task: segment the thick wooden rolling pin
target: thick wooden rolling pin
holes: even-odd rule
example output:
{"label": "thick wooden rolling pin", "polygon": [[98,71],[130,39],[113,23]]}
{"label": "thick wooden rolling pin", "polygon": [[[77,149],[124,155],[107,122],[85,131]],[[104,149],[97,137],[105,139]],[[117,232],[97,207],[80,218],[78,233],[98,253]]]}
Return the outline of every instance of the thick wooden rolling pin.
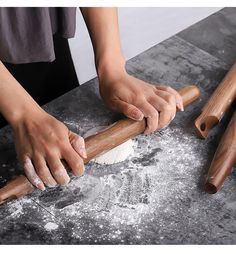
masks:
{"label": "thick wooden rolling pin", "polygon": [[[106,129],[96,134],[85,139],[85,143],[87,154],[87,159],[83,161],[86,163],[98,155],[113,148],[138,135],[143,133],[146,127],[146,122],[144,118],[142,121],[136,121],[126,118],[117,122]],[[10,200],[18,198],[26,195],[32,192],[35,188],[28,180],[23,174],[10,181],[7,185],[0,189],[0,205]],[[179,92],[183,99],[184,106],[187,106],[199,98],[200,94],[200,90],[194,85],[183,87]]]}
{"label": "thick wooden rolling pin", "polygon": [[205,105],[202,110],[202,112],[199,117],[195,120],[195,125],[197,132],[201,138],[207,138],[209,132],[211,128],[212,128],[218,123],[219,123],[222,118],[224,114],[236,98],[236,62],[233,66],[219,85]]}
{"label": "thick wooden rolling pin", "polygon": [[216,193],[221,187],[223,184],[227,176],[231,173],[232,169],[236,162],[236,110],[223,136],[222,137],[211,164],[210,167],[207,177],[206,183],[205,186],[206,191],[212,194]]}

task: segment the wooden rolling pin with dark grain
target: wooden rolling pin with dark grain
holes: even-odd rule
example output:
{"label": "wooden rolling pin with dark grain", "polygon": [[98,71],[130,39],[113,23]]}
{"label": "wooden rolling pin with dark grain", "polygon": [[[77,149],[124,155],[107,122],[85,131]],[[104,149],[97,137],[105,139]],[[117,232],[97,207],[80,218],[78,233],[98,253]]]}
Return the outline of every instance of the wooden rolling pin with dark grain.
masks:
{"label": "wooden rolling pin with dark grain", "polygon": [[[136,121],[126,118],[117,122],[106,129],[100,132],[85,139],[85,143],[87,154],[87,158],[88,159],[84,160],[85,164],[95,157],[104,152],[109,150],[142,133],[143,133],[146,127],[146,122],[144,118],[142,121]],[[24,175],[20,175],[8,183],[4,187],[0,189],[0,205],[10,200],[19,198],[28,194],[32,192],[35,188],[28,180]],[[183,99],[184,106],[186,107],[197,99],[198,99],[200,95],[200,91],[196,85],[192,85],[182,88],[179,92]]]}
{"label": "wooden rolling pin with dark grain", "polygon": [[198,135],[202,138],[207,138],[209,131],[218,123],[219,123],[222,118],[224,114],[236,98],[236,62],[226,75],[205,105],[202,110],[202,112],[199,117],[195,120],[195,125]]}
{"label": "wooden rolling pin with dark grain", "polygon": [[213,194],[217,192],[222,186],[226,178],[231,172],[233,167],[236,163],[236,110],[223,136],[222,137],[213,159],[208,173],[206,182],[205,186],[205,190],[209,193]]}

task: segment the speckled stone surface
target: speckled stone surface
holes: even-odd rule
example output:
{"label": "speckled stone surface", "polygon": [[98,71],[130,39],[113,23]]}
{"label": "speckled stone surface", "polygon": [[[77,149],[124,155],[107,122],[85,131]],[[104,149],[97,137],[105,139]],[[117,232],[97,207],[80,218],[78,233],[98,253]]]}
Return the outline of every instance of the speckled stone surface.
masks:
{"label": "speckled stone surface", "polygon": [[187,29],[183,31],[178,34],[181,38],[185,39],[200,48],[225,62],[230,66],[235,62],[236,49],[235,45],[236,35],[235,30],[236,32],[236,7],[232,8],[225,8],[220,11],[201,21],[191,27],[191,29]]}
{"label": "speckled stone surface", "polygon": [[[212,41],[208,48],[216,48],[212,52],[194,43],[194,38],[188,40],[187,36],[201,24],[205,22],[204,30],[209,26],[209,32],[205,36],[218,32],[220,39],[226,30],[218,29],[217,25],[226,27],[232,16],[232,36],[236,35],[236,25],[234,15],[236,9],[225,9],[184,31],[186,38],[182,34],[174,36],[134,58],[127,62],[127,69],[130,74],[151,83],[165,83],[177,88],[187,84],[194,83],[198,85],[202,92],[201,99],[197,102],[178,114],[170,126],[166,129],[149,136],[140,135],[134,141],[135,152],[127,161],[111,165],[99,165],[91,162],[87,165],[85,175],[79,178],[73,177],[69,185],[65,187],[59,187],[42,192],[36,191],[26,197],[7,204],[0,207],[0,244],[7,244],[192,244],[236,244],[236,172],[231,173],[220,192],[214,195],[206,194],[203,190],[204,178],[219,140],[232,114],[232,110],[228,113],[220,124],[211,131],[209,138],[205,141],[197,138],[193,126],[193,121],[199,113],[202,106],[224,76],[232,62],[232,58],[226,57],[223,61],[221,56],[214,54],[219,48],[227,50],[235,45],[219,44]],[[45,109],[62,121],[72,130],[82,135],[88,130],[97,125],[108,125],[119,119],[121,115],[115,113],[106,108],[99,96],[97,78],[46,105]],[[7,127],[0,130],[0,186],[4,185],[7,180],[20,173],[15,157],[14,147],[11,130]],[[215,26],[211,27],[211,19],[217,21]]]}

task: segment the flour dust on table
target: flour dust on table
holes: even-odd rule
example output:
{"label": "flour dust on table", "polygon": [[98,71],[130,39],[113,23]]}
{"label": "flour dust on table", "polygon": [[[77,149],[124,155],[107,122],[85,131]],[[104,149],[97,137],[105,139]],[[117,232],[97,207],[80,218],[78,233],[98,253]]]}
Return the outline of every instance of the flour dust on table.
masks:
{"label": "flour dust on table", "polygon": [[[118,163],[124,161],[131,155],[134,153],[133,145],[133,141],[132,140],[128,140],[122,144],[98,156],[91,161],[93,161],[99,164],[111,164]],[[107,126],[98,126],[91,129],[87,132],[85,133],[84,138],[88,137],[97,133],[107,128]]]}
{"label": "flour dust on table", "polygon": [[58,227],[58,225],[57,224],[52,222],[49,222],[43,227],[48,231],[56,230]]}

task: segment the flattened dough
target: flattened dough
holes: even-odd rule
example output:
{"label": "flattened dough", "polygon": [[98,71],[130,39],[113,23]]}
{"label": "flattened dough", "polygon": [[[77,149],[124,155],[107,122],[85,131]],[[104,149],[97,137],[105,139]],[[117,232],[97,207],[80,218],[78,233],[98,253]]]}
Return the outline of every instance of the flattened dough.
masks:
{"label": "flattened dough", "polygon": [[[99,164],[112,164],[124,161],[125,160],[134,152],[133,145],[133,141],[131,140],[129,140],[124,143],[98,156],[91,161],[93,161]],[[87,132],[85,133],[84,138],[85,138],[97,133],[98,132],[107,128],[107,126],[98,126],[91,129]]]}

